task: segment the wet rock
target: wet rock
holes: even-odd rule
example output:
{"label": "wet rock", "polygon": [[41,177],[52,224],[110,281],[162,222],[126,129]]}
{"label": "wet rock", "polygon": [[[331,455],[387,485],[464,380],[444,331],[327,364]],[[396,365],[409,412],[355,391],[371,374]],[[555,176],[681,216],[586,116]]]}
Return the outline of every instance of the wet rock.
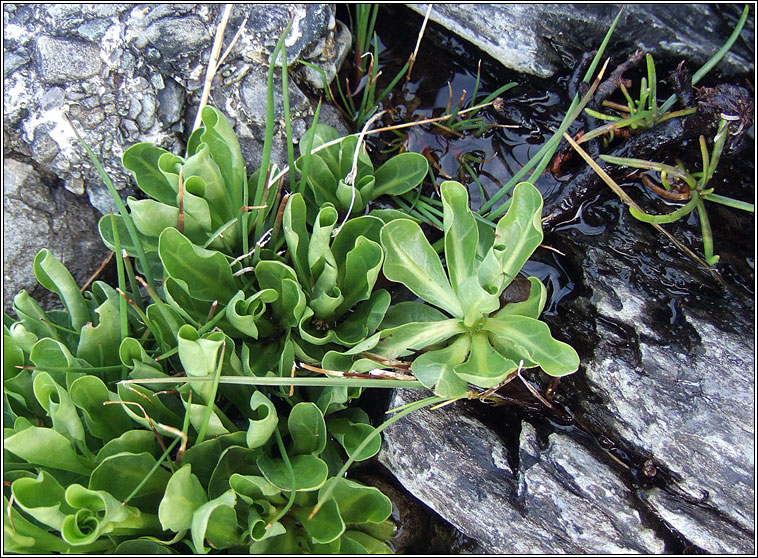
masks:
{"label": "wet rock", "polygon": [[[618,11],[618,5],[595,4],[435,4],[429,18],[474,44],[508,68],[542,77],[551,77],[562,64],[561,57],[568,51],[581,52],[597,49]],[[684,57],[693,64],[702,65],[725,43],[743,7],[734,9],[720,8],[702,4],[647,4],[641,5],[627,4],[615,31],[616,51],[641,49],[657,58],[671,58],[674,64]],[[730,74],[744,74],[752,71],[753,20],[749,18],[743,33],[744,41],[738,43],[719,65],[719,69]],[[421,15],[426,13],[428,4],[407,4]]]}
{"label": "wet rock", "polygon": [[[580,386],[574,402],[583,420],[594,430],[622,442],[629,453],[651,460],[659,470],[666,471],[665,493],[658,487],[644,489],[640,494],[653,511],[686,541],[712,553],[754,553],[755,458],[753,405],[754,401],[754,296],[737,286],[723,287],[649,227],[632,219],[626,210],[619,210],[617,227],[601,236],[584,236],[575,229],[563,231],[572,239],[560,247],[576,258],[587,295],[572,302],[559,330],[566,337],[582,323],[584,333],[573,331],[575,346],[588,346],[582,357],[585,369],[567,382]],[[726,271],[735,259],[745,259],[724,249],[720,263]],[[686,224],[679,224],[678,237],[685,237]],[[743,233],[754,238],[748,219]],[[719,229],[714,229],[714,238],[724,238]]]}
{"label": "wet rock", "polygon": [[79,285],[83,285],[104,260],[108,253],[97,232],[98,212],[91,207],[83,196],[77,196],[59,187],[45,184],[43,177],[28,164],[7,157],[3,164],[3,214],[4,236],[3,265],[4,272],[3,293],[3,310],[10,313],[13,298],[19,290],[25,289],[46,306],[60,305],[58,298],[38,284],[33,272],[33,260],[39,250],[47,248],[66,265]]}
{"label": "wet rock", "polygon": [[[532,426],[523,422],[518,448],[508,448],[495,432],[462,410],[457,403],[435,411],[425,409],[411,414],[387,429],[379,459],[409,491],[467,536],[476,541],[484,553],[592,553],[627,552],[659,553],[663,551],[663,541],[643,522],[635,508],[633,494],[616,473],[590,451],[563,433],[550,434],[546,445],[541,445]],[[420,398],[419,394],[409,390],[398,390],[390,408]]]}

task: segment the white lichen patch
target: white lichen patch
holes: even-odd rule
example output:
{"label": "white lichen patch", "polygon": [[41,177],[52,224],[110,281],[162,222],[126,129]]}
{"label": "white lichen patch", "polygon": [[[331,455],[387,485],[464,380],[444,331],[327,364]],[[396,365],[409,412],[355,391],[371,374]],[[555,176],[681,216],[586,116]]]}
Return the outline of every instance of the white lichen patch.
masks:
{"label": "white lichen patch", "polygon": [[68,110],[68,104],[57,107],[36,114],[32,114],[27,120],[23,122],[24,131],[26,140],[30,143],[33,141],[35,132],[38,127],[44,124],[52,123],[52,127],[47,132],[50,138],[57,143],[61,152],[67,158],[73,156],[75,151],[74,146],[77,141],[76,137],[71,127],[64,117],[64,113]]}

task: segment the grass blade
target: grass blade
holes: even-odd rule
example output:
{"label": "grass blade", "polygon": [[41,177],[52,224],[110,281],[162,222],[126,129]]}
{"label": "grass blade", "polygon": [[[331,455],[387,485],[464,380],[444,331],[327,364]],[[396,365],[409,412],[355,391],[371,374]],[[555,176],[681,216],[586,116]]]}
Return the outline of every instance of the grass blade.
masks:
{"label": "grass blade", "polygon": [[143,268],[143,273],[147,280],[148,284],[154,287],[155,283],[153,278],[151,269],[144,251],[134,224],[120,196],[109,177],[102,166],[98,158],[89,146],[80,135],[67,114],[65,116],[77,138],[83,146],[93,164],[94,164],[100,176],[107,188],[125,224],[137,252],[137,256]]}
{"label": "grass blade", "polygon": [[[743,12],[734,30],[726,42],[717,53],[706,62],[692,77],[691,84],[694,86],[725,56],[739,36],[746,22],[749,12],[749,5],[745,5]],[[660,113],[664,113],[673,105],[677,98],[676,94],[672,94],[660,108]]]}

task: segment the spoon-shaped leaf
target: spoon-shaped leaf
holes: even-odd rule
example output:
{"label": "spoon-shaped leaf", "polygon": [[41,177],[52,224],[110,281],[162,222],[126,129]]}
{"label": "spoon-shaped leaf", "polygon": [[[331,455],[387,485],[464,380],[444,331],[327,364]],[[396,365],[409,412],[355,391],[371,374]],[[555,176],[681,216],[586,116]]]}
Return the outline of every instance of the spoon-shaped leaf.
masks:
{"label": "spoon-shaped leaf", "polygon": [[532,185],[526,182],[516,185],[511,205],[505,216],[499,220],[496,230],[496,244],[492,247],[500,260],[505,279],[504,288],[513,280],[530,256],[543,240],[541,217],[543,202],[540,192]]}
{"label": "spoon-shaped leaf", "polygon": [[404,194],[420,184],[428,172],[428,163],[425,157],[419,153],[407,152],[394,156],[388,160],[374,172],[375,182],[372,194],[372,200],[384,194],[393,195]]}
{"label": "spoon-shaped leaf", "polygon": [[521,358],[537,363],[550,376],[562,376],[575,372],[579,366],[579,358],[575,350],[567,344],[556,340],[551,336],[549,328],[544,322],[525,316],[508,315],[486,320],[482,328],[498,337],[495,342],[499,351],[505,351],[505,346],[510,344],[511,350],[507,351],[509,358]]}
{"label": "spoon-shaped leaf", "polygon": [[453,181],[446,181],[439,187],[442,196],[444,215],[443,220],[445,236],[444,240],[445,256],[451,283],[454,291],[460,295],[460,287],[463,282],[474,274],[474,263],[477,250],[479,233],[477,225],[468,205],[468,193],[462,185]]}
{"label": "spoon-shaped leaf", "polygon": [[159,241],[159,254],[168,275],[185,283],[191,296],[200,300],[211,301],[217,300],[226,303],[239,291],[227,259],[220,252],[209,250],[196,246],[175,228],[168,228],[162,232]]}
{"label": "spoon-shaped leaf", "polygon": [[386,224],[381,233],[381,241],[386,253],[383,270],[386,278],[403,284],[415,294],[427,302],[443,309],[457,317],[463,317],[463,310],[450,284],[437,254],[428,242],[421,229],[415,222],[407,219],[398,219]]}

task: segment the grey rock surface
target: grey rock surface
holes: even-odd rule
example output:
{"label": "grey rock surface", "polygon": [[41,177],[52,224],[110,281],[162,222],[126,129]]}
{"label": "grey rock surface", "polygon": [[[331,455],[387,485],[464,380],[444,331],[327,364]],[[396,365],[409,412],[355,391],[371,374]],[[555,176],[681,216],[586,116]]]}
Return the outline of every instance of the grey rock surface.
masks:
{"label": "grey rock surface", "polygon": [[[105,214],[112,206],[109,196],[63,116],[69,114],[85,140],[90,144],[119,191],[130,183],[120,164],[120,156],[129,145],[147,140],[178,154],[182,151],[200,99],[212,44],[224,5],[125,4],[77,6],[3,4],[4,48],[9,63],[4,67],[4,154],[34,160],[42,171],[60,177],[66,189],[77,194],[87,193],[92,204]],[[262,123],[265,119],[265,68],[277,39],[291,18],[292,27],[287,40],[287,58],[290,63],[305,55],[304,50],[336,30],[333,6],[323,4],[235,5],[227,24],[222,53],[240,27],[242,32],[215,77],[211,101],[227,114],[241,137],[250,139],[245,151],[254,165],[263,139]],[[306,130],[302,119],[313,110],[294,82],[290,79],[290,100],[295,114],[294,133],[298,137]],[[274,161],[282,161],[284,125],[277,125]]]}
{"label": "grey rock surface", "polygon": [[[48,179],[46,184],[59,183],[69,192],[85,199],[72,204],[82,207],[82,217],[66,216],[97,233],[87,202],[104,214],[113,209],[113,201],[63,115],[67,114],[100,160],[117,189],[126,197],[136,190],[121,165],[121,154],[132,144],[146,140],[180,155],[193,124],[204,83],[211,46],[225,5],[161,4],[122,4],[84,5],[7,3],[3,5],[4,41],[4,156],[29,163]],[[288,62],[309,56],[304,50],[335,35],[334,6],[324,4],[235,5],[227,24],[222,52],[228,48],[240,27],[242,31],[214,78],[210,102],[226,113],[239,136],[249,173],[259,166],[265,129],[266,99],[266,76],[270,55],[282,31],[291,19],[293,25],[286,41]],[[314,109],[292,78],[288,84],[295,142],[305,131]],[[6,202],[4,221],[8,251],[14,241],[26,247],[27,221],[35,217],[21,215],[16,207],[18,199]],[[278,77],[276,93],[277,106],[272,162],[284,166],[287,160],[281,97],[281,81]],[[7,305],[10,290],[36,286],[30,267],[20,270],[14,265],[13,275],[28,282],[14,282],[3,295]],[[65,238],[56,238],[59,227],[38,228],[39,247],[61,246]],[[58,207],[60,187],[34,192],[41,197],[48,190],[51,200],[28,207]],[[43,209],[37,220],[45,223],[54,212]],[[329,64],[321,49],[315,64]],[[29,263],[13,255],[13,264]]]}
{"label": "grey rock surface", "polygon": [[[464,413],[456,403],[435,411],[425,409],[411,414],[387,429],[379,459],[409,491],[466,535],[479,543],[482,552],[498,554],[663,552],[664,543],[642,520],[634,505],[633,493],[616,473],[584,447],[564,434],[556,433],[550,435],[546,446],[541,445],[532,426],[523,422],[518,449],[509,449],[492,429]],[[419,398],[420,394],[407,390],[398,390],[390,406],[395,407]]]}
{"label": "grey rock surface", "polygon": [[3,209],[4,215],[3,252],[3,311],[10,312],[13,298],[19,290],[25,289],[34,297],[47,305],[60,305],[58,298],[38,284],[34,275],[32,263],[38,251],[46,247],[67,267],[79,285],[83,285],[105,259],[108,252],[97,233],[97,221],[100,215],[82,196],[77,196],[58,186],[45,184],[43,178],[29,164],[6,157],[3,163]]}
{"label": "grey rock surface", "polygon": [[[580,397],[577,403],[588,424],[623,441],[638,454],[649,456],[656,465],[670,472],[674,481],[670,486],[680,497],[654,490],[645,497],[651,509],[688,540],[707,551],[717,553],[754,553],[755,458],[754,401],[755,340],[753,317],[754,300],[744,294],[723,292],[710,303],[683,304],[672,324],[660,318],[671,314],[666,298],[639,283],[634,263],[618,257],[620,244],[629,244],[621,235],[640,235],[640,245],[656,246],[656,241],[644,227],[635,226],[632,232],[614,234],[609,244],[595,242],[582,246],[584,280],[591,293],[580,312],[592,315],[597,343],[588,359],[584,376],[591,397]],[[666,280],[685,286],[693,275],[686,275],[680,258],[665,262]]]}
{"label": "grey rock surface", "polygon": [[[430,18],[478,47],[508,68],[542,77],[551,77],[561,65],[561,51],[572,50],[581,52],[597,49],[621,6],[606,4],[477,4],[447,3],[434,5]],[[720,8],[705,4],[627,4],[615,32],[611,51],[617,50],[623,44],[628,51],[640,49],[655,56],[689,60],[693,66],[705,63],[723,44],[728,37],[742,7]],[[754,13],[746,25],[745,39],[737,44],[718,67],[730,74],[748,72],[753,47]],[[426,13],[428,4],[407,4],[410,8],[422,15]]]}

